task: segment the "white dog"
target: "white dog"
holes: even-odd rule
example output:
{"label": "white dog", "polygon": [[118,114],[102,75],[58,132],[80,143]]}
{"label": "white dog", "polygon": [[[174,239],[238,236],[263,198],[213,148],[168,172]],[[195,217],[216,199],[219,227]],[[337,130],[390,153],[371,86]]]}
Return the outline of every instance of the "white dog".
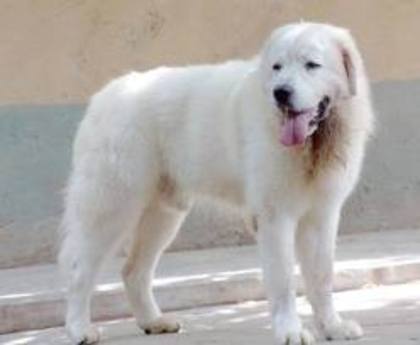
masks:
{"label": "white dog", "polygon": [[260,252],[277,344],[311,344],[314,337],[303,328],[296,311],[293,269],[296,249],[319,334],[325,339],[351,339],[361,337],[362,331],[358,323],[342,320],[333,307],[332,290],[334,249],[341,207],[358,179],[367,139],[372,129],[373,115],[363,63],[353,40],[347,30],[323,24],[301,23],[281,27],[272,34],[257,57],[249,61],[232,61],[224,64],[177,68],[160,68],[142,73],[132,73],[112,81],[92,99],[75,139],[73,169],[69,183],[63,225],[65,234],[59,260],[69,279],[68,304],[66,327],[75,344],[91,344],[100,338],[90,320],[90,297],[96,275],[107,255],[115,250],[128,235],[132,237],[132,246],[123,271],[123,278],[131,306],[139,326],[148,334],[179,331],[179,323],[162,315],[151,291],[153,276],[159,257],[175,236],[194,200],[203,195],[231,203],[256,219]]}

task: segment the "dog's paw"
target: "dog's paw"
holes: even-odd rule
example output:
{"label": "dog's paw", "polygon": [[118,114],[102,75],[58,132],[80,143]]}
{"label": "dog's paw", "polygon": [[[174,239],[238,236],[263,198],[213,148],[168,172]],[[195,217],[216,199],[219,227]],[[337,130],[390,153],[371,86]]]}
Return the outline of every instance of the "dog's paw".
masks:
{"label": "dog's paw", "polygon": [[284,334],[277,334],[276,339],[276,345],[310,345],[315,344],[315,340],[312,334],[308,330],[304,329],[298,331],[287,332]]}
{"label": "dog's paw", "polygon": [[162,316],[157,319],[151,322],[145,324],[141,326],[141,327],[147,335],[157,334],[170,333],[176,333],[180,331],[181,327],[180,323],[175,319],[167,316]]}
{"label": "dog's paw", "polygon": [[276,345],[311,345],[315,343],[315,340],[312,334],[307,330],[303,328],[299,319],[297,316],[287,316],[282,314],[278,314],[275,318],[273,323],[275,333]]}
{"label": "dog's paw", "polygon": [[331,323],[327,323],[322,325],[319,330],[323,336],[327,340],[352,340],[361,338],[363,335],[363,330],[361,326],[357,322],[350,320],[341,320]]}
{"label": "dog's paw", "polygon": [[67,329],[67,331],[71,340],[72,340],[72,344],[79,345],[85,345],[94,344],[100,341],[100,334],[99,330],[95,327],[91,325],[87,329],[83,330]]}

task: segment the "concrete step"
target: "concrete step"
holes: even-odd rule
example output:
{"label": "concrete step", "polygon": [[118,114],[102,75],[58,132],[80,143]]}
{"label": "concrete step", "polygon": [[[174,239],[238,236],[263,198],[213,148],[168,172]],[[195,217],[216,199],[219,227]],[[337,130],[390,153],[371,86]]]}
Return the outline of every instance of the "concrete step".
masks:
{"label": "concrete step", "polygon": [[[208,305],[263,299],[264,295],[255,247],[247,247],[223,248],[165,254],[161,262],[155,282],[155,289],[159,303],[164,310],[176,310]],[[368,233],[341,237],[338,245],[335,286],[336,291],[358,288],[371,284],[388,284],[404,282],[420,278],[420,230],[400,230],[398,231]],[[4,270],[0,271],[0,333],[5,333],[59,326],[63,324],[64,296],[62,286],[59,281],[56,266],[46,265]],[[93,319],[98,320],[110,320],[131,316],[120,278],[122,262],[119,258],[106,266],[106,270],[99,277],[93,300]],[[301,280],[297,271],[299,292],[303,290]]]}
{"label": "concrete step", "polygon": [[[183,331],[179,334],[154,336],[146,336],[139,331],[132,318],[98,323],[102,336],[101,344],[108,345],[158,345],[165,344],[188,345],[240,345],[273,344],[273,340],[268,313],[268,307],[266,301],[249,301],[242,303],[196,308],[179,312],[175,315],[180,319],[183,325]],[[358,320],[364,328],[365,334],[363,339],[356,343],[362,345],[420,345],[420,281],[405,284],[388,286],[378,286],[357,290],[335,293],[335,300],[337,308],[345,318]],[[0,335],[0,344],[9,345],[69,345],[70,343],[62,327],[49,329]],[[302,317],[306,327],[313,329],[310,308],[304,298],[299,298],[297,304],[299,313]],[[351,344],[347,340],[320,344],[343,345]]]}

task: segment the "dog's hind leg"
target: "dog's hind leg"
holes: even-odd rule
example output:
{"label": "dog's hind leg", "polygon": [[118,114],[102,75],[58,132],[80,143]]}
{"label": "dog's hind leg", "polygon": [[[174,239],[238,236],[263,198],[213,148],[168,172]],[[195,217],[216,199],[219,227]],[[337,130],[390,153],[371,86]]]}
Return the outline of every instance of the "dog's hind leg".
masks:
{"label": "dog's hind leg", "polygon": [[185,200],[180,203],[174,204],[170,204],[160,201],[155,201],[145,210],[133,239],[129,255],[122,272],[127,294],[139,327],[144,330],[146,334],[153,334],[175,332],[179,331],[180,327],[178,322],[168,317],[163,316],[155,300],[152,290],[152,286],[154,273],[160,257],[165,248],[170,244],[175,237],[191,205],[190,201]]}
{"label": "dog's hind leg", "polygon": [[64,237],[59,257],[60,267],[67,282],[67,298],[66,329],[70,337],[75,344],[90,344],[99,340],[99,332],[91,325],[90,304],[91,295],[94,285],[96,276],[106,257],[118,248],[127,232],[136,227],[145,204],[145,200],[139,198],[139,186],[128,186],[113,175],[101,171],[101,175],[94,178],[79,174],[74,175],[69,186],[63,223]]}

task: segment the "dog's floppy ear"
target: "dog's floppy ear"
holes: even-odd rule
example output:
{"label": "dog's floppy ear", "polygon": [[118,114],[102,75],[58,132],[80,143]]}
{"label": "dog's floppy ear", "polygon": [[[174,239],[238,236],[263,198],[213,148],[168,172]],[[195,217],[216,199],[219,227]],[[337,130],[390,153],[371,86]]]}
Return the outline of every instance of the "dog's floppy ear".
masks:
{"label": "dog's floppy ear", "polygon": [[348,82],[349,93],[351,97],[352,96],[356,95],[357,91],[356,76],[356,72],[354,62],[354,60],[349,52],[346,48],[343,48],[341,53],[342,55],[343,63],[345,70]]}
{"label": "dog's floppy ear", "polygon": [[357,91],[357,68],[358,62],[360,58],[356,45],[353,39],[348,31],[340,28],[337,32],[337,40],[339,49],[341,56],[344,69],[347,77],[348,89],[350,97],[356,95]]}

